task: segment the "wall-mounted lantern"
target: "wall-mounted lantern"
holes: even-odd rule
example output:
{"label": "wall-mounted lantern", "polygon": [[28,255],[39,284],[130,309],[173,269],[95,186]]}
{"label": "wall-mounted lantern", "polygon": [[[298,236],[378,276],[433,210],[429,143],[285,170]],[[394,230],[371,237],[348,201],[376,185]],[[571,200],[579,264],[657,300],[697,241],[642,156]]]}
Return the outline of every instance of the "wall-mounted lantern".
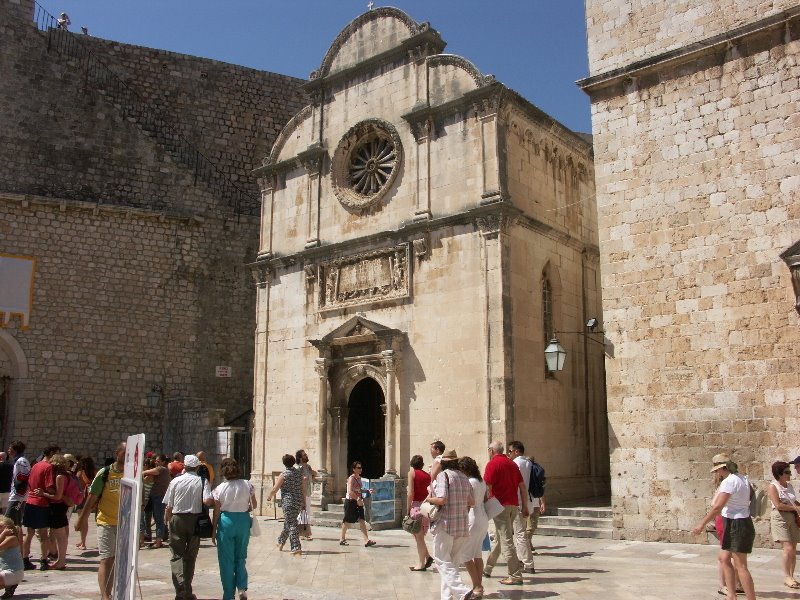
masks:
{"label": "wall-mounted lantern", "polygon": [[795,309],[800,315],[800,241],[798,241],[782,253],[780,255],[789,268],[795,297]]}

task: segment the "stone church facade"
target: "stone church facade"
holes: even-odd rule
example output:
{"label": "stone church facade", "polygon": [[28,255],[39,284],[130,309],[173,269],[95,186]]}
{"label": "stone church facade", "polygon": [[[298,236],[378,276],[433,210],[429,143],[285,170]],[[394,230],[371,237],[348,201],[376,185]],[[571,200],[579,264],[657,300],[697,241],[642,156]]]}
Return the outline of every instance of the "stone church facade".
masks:
{"label": "stone church facade", "polygon": [[[605,331],[614,352],[606,361],[614,523],[619,536],[646,540],[699,541],[688,532],[707,508],[712,489],[709,474],[711,456],[719,452],[730,453],[752,481],[771,480],[770,463],[800,454],[796,433],[800,419],[800,372],[797,364],[800,330],[795,304],[800,296],[800,179],[797,160],[800,155],[800,12],[796,1],[692,0],[658,3],[587,0],[586,5],[589,46],[590,77],[578,83],[591,95]],[[768,522],[756,523],[762,542],[768,543]],[[788,266],[794,266],[796,298]]]}
{"label": "stone church facade", "polygon": [[[521,439],[546,467],[553,502],[608,494],[608,472],[602,335],[587,332],[587,318],[602,318],[592,148],[588,139],[571,131],[461,57],[441,53],[445,45],[438,32],[393,8],[378,8],[359,16],[341,32],[304,88],[311,101],[291,119],[256,173],[262,189],[261,237],[257,261],[251,265],[257,281],[255,359],[253,483],[264,493],[283,453],[306,447],[313,465],[324,473],[314,501],[321,506],[341,498],[351,460],[363,461],[367,478],[404,477],[412,454],[428,455],[429,444],[437,439],[485,464],[488,441]],[[544,348],[555,334],[568,353],[564,370],[553,374],[545,369]]]}
{"label": "stone church facade", "polygon": [[[212,455],[232,448],[215,448],[228,423],[238,425],[245,434],[252,405],[252,366],[255,299],[250,270],[244,266],[257,256],[260,196],[252,171],[273,144],[282,126],[306,103],[300,80],[209,60],[58,31],[32,0],[1,0],[0,15],[0,276],[25,294],[23,305],[7,305],[9,289],[0,289],[0,416],[4,447],[13,439],[23,439],[35,455],[46,443],[57,442],[70,451],[100,458],[110,455],[116,443],[132,433],[146,432],[149,447],[188,451],[203,446]],[[35,264],[29,298],[19,279],[11,280],[13,268]]]}

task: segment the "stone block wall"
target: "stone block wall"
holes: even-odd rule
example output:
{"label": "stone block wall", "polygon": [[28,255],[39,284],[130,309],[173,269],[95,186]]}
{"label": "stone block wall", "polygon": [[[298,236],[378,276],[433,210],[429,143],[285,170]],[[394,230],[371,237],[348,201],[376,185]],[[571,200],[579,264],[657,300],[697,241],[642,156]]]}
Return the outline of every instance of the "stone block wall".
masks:
{"label": "stone block wall", "polygon": [[[255,295],[251,275],[244,265],[255,258],[258,240],[257,218],[233,214],[219,193],[195,177],[191,169],[89,78],[78,62],[47,48],[47,34],[37,31],[32,20],[32,2],[0,2],[0,73],[0,162],[0,253],[37,257],[31,328],[22,330],[14,320],[6,331],[28,361],[28,377],[11,372],[8,421],[2,435],[23,438],[33,449],[53,440],[74,451],[104,457],[125,435],[144,430],[151,445],[171,452],[171,427],[164,403],[236,417],[252,406],[252,357]],[[250,172],[256,157],[273,143],[277,131],[301,103],[300,80],[192,57],[66,34],[89,46],[143,98],[167,113],[174,126],[220,166],[225,175],[246,189],[257,205],[259,195]],[[155,407],[148,406],[147,397],[154,384],[163,389]],[[231,366],[232,378],[215,377],[215,366]]]}
{"label": "stone block wall", "polygon": [[[707,509],[712,489],[709,473],[711,455],[728,451],[753,481],[770,480],[770,463],[798,455],[796,427],[800,420],[800,376],[796,365],[800,331],[788,269],[778,255],[800,236],[800,182],[797,159],[800,148],[800,25],[790,11],[780,25],[758,28],[759,6],[780,7],[783,3],[702,3],[725,23],[750,23],[752,32],[732,39],[730,46],[712,46],[687,57],[602,82],[602,73],[583,82],[592,99],[605,325],[615,353],[607,362],[614,523],[620,536],[647,540],[700,541],[688,531]],[[601,57],[608,37],[615,40],[619,64],[626,64],[647,45],[622,31],[601,36],[591,18],[610,5],[622,10],[623,2],[587,2],[593,75],[610,67]],[[649,31],[664,31],[664,39],[646,53],[670,49],[681,36],[683,17],[653,7],[636,15]],[[766,522],[757,524],[761,543],[768,543]]]}
{"label": "stone block wall", "polygon": [[586,4],[587,34],[589,42],[589,66],[591,75],[610,71],[638,61],[645,61],[661,53],[676,50],[702,40],[727,33],[746,24],[774,16],[782,11],[795,7],[797,3],[793,0],[671,0],[667,2],[654,2],[647,0],[589,0]]}
{"label": "stone block wall", "polygon": [[[0,147],[0,156],[9,167],[0,177],[0,188],[14,192],[184,210],[202,211],[211,209],[187,198],[187,190],[175,190],[175,171],[161,169],[162,162],[180,162],[120,110],[94,81],[86,79],[83,62],[65,57],[54,49],[48,50],[47,33],[37,31],[33,22],[19,6],[2,4],[2,32],[9,51],[0,55],[0,68],[6,75],[0,83],[0,107],[4,116],[4,139]],[[149,106],[155,108],[180,133],[253,200],[249,210],[257,210],[259,193],[251,171],[270,147],[282,126],[305,102],[298,79],[210,60],[103,40],[77,34],[67,34],[92,51]],[[192,187],[196,179],[190,169],[180,167],[185,173],[181,186]],[[18,101],[22,92],[27,101]]]}
{"label": "stone block wall", "polygon": [[[224,254],[243,255],[241,238],[252,238],[256,225],[246,221],[227,233],[219,221],[200,222],[169,214],[113,208],[98,210],[95,205],[2,193],[0,197],[0,229],[3,253],[37,257],[33,309],[29,329],[16,329],[14,336],[27,357],[29,373],[15,402],[14,413],[3,435],[22,439],[35,449],[53,440],[74,452],[105,456],[119,440],[134,432],[145,431],[150,447],[160,447],[166,423],[165,401],[202,397],[204,405],[241,413],[250,406],[251,366],[247,340],[235,339],[237,329],[250,320],[250,274]],[[234,365],[232,379],[215,378],[216,364]],[[147,396],[155,384],[164,390],[156,406],[148,406]],[[217,246],[208,244],[208,237],[215,237]]]}

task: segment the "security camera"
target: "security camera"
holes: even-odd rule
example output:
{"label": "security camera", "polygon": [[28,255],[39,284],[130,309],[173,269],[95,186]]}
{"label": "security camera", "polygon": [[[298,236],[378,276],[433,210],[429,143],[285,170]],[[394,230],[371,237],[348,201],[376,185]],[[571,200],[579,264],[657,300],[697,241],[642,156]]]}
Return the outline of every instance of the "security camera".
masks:
{"label": "security camera", "polygon": [[596,318],[591,318],[586,322],[586,327],[593,333],[596,328],[598,323]]}

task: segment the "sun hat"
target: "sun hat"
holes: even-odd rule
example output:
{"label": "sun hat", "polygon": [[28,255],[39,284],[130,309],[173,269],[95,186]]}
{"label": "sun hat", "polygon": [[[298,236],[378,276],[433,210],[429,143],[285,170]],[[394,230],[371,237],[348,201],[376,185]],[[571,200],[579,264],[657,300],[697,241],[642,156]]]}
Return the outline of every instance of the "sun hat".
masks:
{"label": "sun hat", "polygon": [[190,454],[185,456],[183,462],[185,467],[190,469],[194,468],[198,468],[200,466],[200,462],[196,455]]}
{"label": "sun hat", "polygon": [[441,459],[444,461],[455,460],[459,459],[458,458],[456,451],[451,449],[451,450],[446,451],[441,455]]}

